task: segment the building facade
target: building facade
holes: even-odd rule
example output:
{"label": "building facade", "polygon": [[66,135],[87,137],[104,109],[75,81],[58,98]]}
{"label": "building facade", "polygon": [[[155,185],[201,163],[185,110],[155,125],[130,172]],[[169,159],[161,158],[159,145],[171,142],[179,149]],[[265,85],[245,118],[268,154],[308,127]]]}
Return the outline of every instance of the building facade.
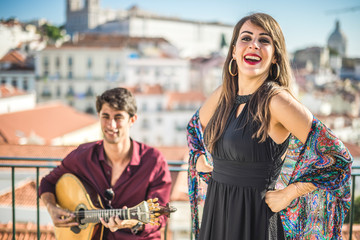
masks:
{"label": "building facade", "polygon": [[87,0],[83,1],[77,0],[67,0],[66,21],[66,31],[72,35],[77,32],[83,32],[90,31],[100,33],[113,33],[125,35],[133,37],[160,37],[166,39],[179,49],[181,57],[191,57],[208,55],[219,50],[224,40],[229,44],[232,35],[233,25],[216,22],[206,22],[185,20],[180,18],[160,16],[149,12],[144,11],[135,6],[127,10],[105,10],[101,9],[99,0]]}
{"label": "building facade", "polygon": [[59,100],[80,110],[89,113],[96,113],[95,108],[95,97],[108,89],[120,86],[149,85],[160,84],[168,91],[189,91],[189,64],[188,60],[170,56],[166,50],[169,45],[164,39],[152,38],[135,38],[120,36],[92,34],[80,34],[77,42],[68,43],[58,47],[49,47],[38,53],[36,60],[36,69],[38,101],[43,102],[51,100]]}

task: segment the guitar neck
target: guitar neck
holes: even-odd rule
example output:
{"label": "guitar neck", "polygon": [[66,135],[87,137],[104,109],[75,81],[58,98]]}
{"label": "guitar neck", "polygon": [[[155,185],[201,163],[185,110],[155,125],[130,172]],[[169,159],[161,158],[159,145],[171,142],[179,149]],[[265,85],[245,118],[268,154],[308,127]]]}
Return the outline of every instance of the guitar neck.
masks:
{"label": "guitar neck", "polygon": [[83,210],[75,213],[76,215],[77,222],[81,224],[92,223],[96,223],[100,222],[100,218],[102,218],[107,222],[110,218],[114,216],[117,216],[122,220],[134,219],[141,220],[137,217],[139,213],[136,210],[132,209],[101,209],[97,210]]}

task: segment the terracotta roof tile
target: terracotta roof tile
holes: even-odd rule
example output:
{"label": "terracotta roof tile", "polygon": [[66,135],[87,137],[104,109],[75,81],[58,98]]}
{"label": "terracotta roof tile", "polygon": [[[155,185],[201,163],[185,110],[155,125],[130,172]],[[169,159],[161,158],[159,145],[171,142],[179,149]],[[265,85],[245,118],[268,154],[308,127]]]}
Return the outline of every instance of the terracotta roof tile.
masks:
{"label": "terracotta roof tile", "polygon": [[184,102],[203,101],[207,99],[206,98],[201,91],[190,91],[188,92],[172,92],[168,93],[169,99],[169,101],[173,101],[173,102],[177,101]]}
{"label": "terracotta roof tile", "polygon": [[201,91],[190,91],[188,92],[170,92],[168,93],[168,97],[167,108],[170,109],[172,108],[174,104],[190,104],[198,102],[203,102],[207,99]]}
{"label": "terracotta roof tile", "polygon": [[[62,159],[73,150],[78,146],[60,146],[38,145],[29,145],[7,144],[0,144],[0,157],[13,157],[36,158],[57,158]],[[175,146],[174,147],[158,146],[157,149],[163,153],[164,157],[168,160],[186,160],[188,155],[188,148],[185,146],[181,147]]]}
{"label": "terracotta roof tile", "polygon": [[[15,239],[25,239],[29,240],[33,239],[37,239],[37,225],[34,223],[29,222],[27,223],[16,223],[15,226],[16,230]],[[0,239],[3,240],[12,240],[13,238],[12,227],[12,223],[10,222],[6,224],[0,222]],[[46,226],[40,226],[40,239],[43,240],[56,240],[53,229],[53,225],[48,225]]]}
{"label": "terracotta roof tile", "polygon": [[20,65],[24,65],[25,63],[26,58],[19,52],[15,50],[13,51],[11,51],[6,54],[0,59],[0,63],[10,63]]}
{"label": "terracotta roof tile", "polygon": [[15,96],[28,94],[26,92],[12,86],[8,85],[0,85],[0,98],[12,97]]}
{"label": "terracotta roof tile", "polygon": [[0,156],[3,157],[11,157],[38,158],[56,158],[61,159],[63,158],[78,146],[60,146],[38,145],[29,145],[7,144],[0,144]]}
{"label": "terracotta roof tile", "polygon": [[154,43],[152,44],[168,43],[168,41],[163,38],[151,37],[131,37],[123,35],[106,34],[86,33],[82,33],[74,37],[74,41],[65,42],[61,47],[49,46],[45,49],[56,49],[71,48],[76,47],[97,48],[101,47],[102,48],[106,47],[111,48],[122,48],[126,47],[135,48],[141,43]]}
{"label": "terracotta roof tile", "polygon": [[19,143],[19,139],[22,137],[27,137],[34,134],[42,138],[49,144],[52,139],[77,130],[96,123],[99,121],[96,118],[88,114],[78,112],[69,106],[58,103],[53,104],[48,104],[34,108],[36,109],[3,114],[0,115],[0,133],[8,143]]}
{"label": "terracotta roof tile", "polygon": [[[36,199],[37,199],[36,189],[36,185],[35,181],[28,181],[22,185],[15,188],[15,202],[17,206],[28,206],[33,207],[37,205]],[[12,206],[12,192],[11,190],[1,195],[0,196],[0,202],[2,206]],[[44,206],[44,205],[41,200],[40,202],[39,200],[40,206]]]}

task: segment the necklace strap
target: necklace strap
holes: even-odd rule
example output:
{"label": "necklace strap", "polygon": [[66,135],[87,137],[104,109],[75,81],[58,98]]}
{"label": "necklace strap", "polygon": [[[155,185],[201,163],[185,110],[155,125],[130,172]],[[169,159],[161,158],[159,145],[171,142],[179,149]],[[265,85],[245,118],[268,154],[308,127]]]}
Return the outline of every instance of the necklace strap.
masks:
{"label": "necklace strap", "polygon": [[240,105],[248,102],[250,99],[252,95],[253,94],[248,94],[250,95],[237,95],[235,99],[235,104]]}

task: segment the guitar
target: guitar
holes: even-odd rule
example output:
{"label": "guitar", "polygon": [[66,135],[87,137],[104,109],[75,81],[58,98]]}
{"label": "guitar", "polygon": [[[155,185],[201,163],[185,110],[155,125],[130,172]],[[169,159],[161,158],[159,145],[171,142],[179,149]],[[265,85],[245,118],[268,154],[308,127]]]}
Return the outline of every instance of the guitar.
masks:
{"label": "guitar", "polygon": [[95,232],[96,228],[101,227],[101,240],[103,233],[104,227],[100,222],[99,218],[101,217],[106,221],[113,216],[118,216],[122,220],[134,219],[146,224],[149,223],[154,225],[158,225],[158,216],[165,215],[170,217],[170,213],[175,212],[175,208],[169,206],[169,202],[165,207],[159,205],[156,198],[141,202],[141,203],[131,208],[123,209],[102,209],[104,208],[99,195],[97,195],[98,204],[96,204],[101,206],[96,207],[91,199],[91,194],[89,194],[89,187],[85,187],[83,184],[75,175],[67,173],[62,176],[58,181],[55,188],[57,203],[61,208],[69,210],[75,214],[75,221],[79,223],[78,227],[64,228],[55,227],[55,235],[56,239],[61,240],[65,239],[68,240],[77,239],[86,240],[91,238]]}

